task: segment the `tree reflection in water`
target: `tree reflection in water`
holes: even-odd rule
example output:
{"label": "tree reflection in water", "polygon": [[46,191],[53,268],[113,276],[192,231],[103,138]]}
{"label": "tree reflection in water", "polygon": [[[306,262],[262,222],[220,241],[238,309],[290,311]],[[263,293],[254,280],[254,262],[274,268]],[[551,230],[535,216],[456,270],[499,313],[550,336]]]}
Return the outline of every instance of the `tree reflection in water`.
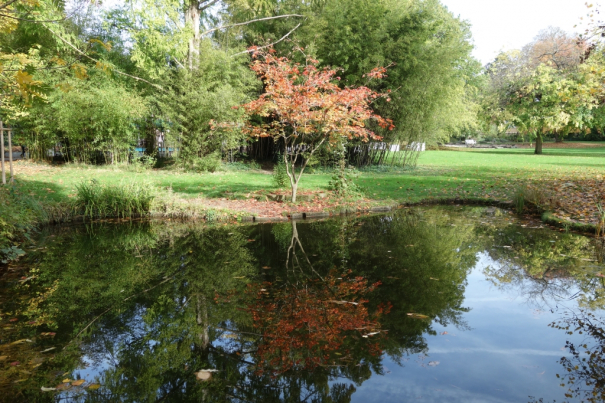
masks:
{"label": "tree reflection in water", "polygon": [[[424,213],[401,211],[389,215],[318,222],[252,226],[201,226],[163,223],[126,226],[95,226],[85,231],[71,229],[61,234],[36,264],[40,274],[31,284],[33,290],[57,285],[55,292],[34,308],[21,310],[25,321],[45,317],[45,322],[27,331],[55,330],[60,348],[77,336],[66,350],[59,350],[44,368],[47,373],[59,372],[73,378],[81,376],[102,385],[98,390],[70,389],[70,400],[210,402],[227,401],[298,402],[307,401],[348,402],[358,386],[375,374],[383,374],[382,360],[385,353],[397,361],[405,355],[429,352],[425,334],[435,334],[433,323],[467,329],[463,316],[468,309],[463,306],[466,276],[477,261],[476,255],[483,245],[475,241],[475,228],[463,215],[451,215],[438,210]],[[18,386],[39,401],[52,400],[52,394],[40,394],[40,386],[55,386],[60,380],[48,376]],[[195,382],[197,371],[213,371],[211,381]],[[408,313],[426,314],[426,319],[411,318]]]}
{"label": "tree reflection in water", "polygon": [[[495,266],[486,268],[483,273],[497,287],[513,291],[527,300],[531,304],[541,309],[548,309],[554,312],[561,312],[563,318],[548,325],[556,329],[563,330],[570,337],[579,336],[580,342],[566,341],[565,348],[570,354],[559,359],[564,371],[556,376],[561,380],[560,386],[566,388],[565,401],[605,402],[605,322],[602,317],[595,315],[596,311],[605,308],[605,286],[602,273],[603,249],[602,241],[565,233],[556,234],[551,231],[535,231],[530,234],[521,234],[514,228],[492,228],[487,231],[495,240],[496,245],[506,245],[506,248],[490,248],[490,256],[497,262]],[[577,313],[565,306],[571,301],[577,303]],[[543,403],[544,399],[532,399],[532,403]]]}
{"label": "tree reflection in water", "polygon": [[569,335],[574,333],[586,336],[584,342],[575,344],[567,340],[566,347],[570,351],[571,357],[562,357],[560,362],[566,372],[558,376],[563,382],[561,386],[567,385],[568,389],[567,398],[578,398],[588,402],[605,402],[605,320],[586,310],[581,310],[580,312],[550,325],[558,329],[565,330]]}
{"label": "tree reflection in water", "polygon": [[[255,327],[262,335],[257,352],[258,367],[257,374],[267,371],[274,376],[293,370],[313,370],[318,367],[361,366],[363,361],[373,362],[376,366],[382,353],[379,341],[381,333],[379,320],[381,315],[388,312],[389,304],[381,304],[372,314],[367,309],[368,295],[379,286],[379,282],[370,285],[363,277],[350,278],[352,272],[338,273],[334,270],[322,277],[312,266],[299,238],[296,222],[292,222],[292,239],[288,249],[286,263],[289,275],[287,281],[279,285],[268,282],[249,286],[248,295],[252,300],[246,310],[251,313]],[[297,253],[297,248],[305,258],[302,265]]]}

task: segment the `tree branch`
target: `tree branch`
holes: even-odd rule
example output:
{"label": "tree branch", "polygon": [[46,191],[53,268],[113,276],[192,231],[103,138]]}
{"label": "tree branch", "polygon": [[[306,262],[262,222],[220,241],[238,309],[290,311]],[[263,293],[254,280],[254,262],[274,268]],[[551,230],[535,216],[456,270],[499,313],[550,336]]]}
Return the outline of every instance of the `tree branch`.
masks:
{"label": "tree branch", "polygon": [[232,57],[243,54],[250,53],[254,51],[255,51],[266,48],[271,47],[287,38],[287,37],[299,27],[300,27],[302,23],[300,23],[290,31],[288,33],[278,40],[274,42],[264,46],[258,47],[253,50],[248,50],[231,55]]}
{"label": "tree branch", "polygon": [[283,18],[295,17],[304,18],[305,16],[304,15],[294,14],[286,14],[288,15],[283,15],[271,17],[267,17],[258,19],[250,20],[246,22],[223,26],[213,28],[202,33],[201,35],[205,35],[212,32],[223,29],[225,29],[233,27],[247,25],[256,22],[276,19]]}
{"label": "tree branch", "polygon": [[219,1],[220,0],[214,0],[209,3],[205,5],[200,7],[199,10],[202,11],[203,11],[210,7]]}
{"label": "tree branch", "polygon": [[[93,58],[79,49],[74,45],[55,32],[43,23],[43,26],[62,41],[81,55],[97,63],[102,63],[98,60]],[[128,74],[114,68],[112,71],[118,74],[131,78],[135,80],[144,82],[160,90],[164,91],[164,89],[160,86],[142,78]]]}
{"label": "tree branch", "polygon": [[7,8],[13,3],[14,3],[18,0],[11,0],[1,5],[0,6],[0,10]]}
{"label": "tree branch", "polygon": [[20,21],[26,22],[39,23],[43,23],[47,22],[52,23],[65,21],[68,17],[64,17],[60,19],[52,20],[33,20],[22,18],[0,13],[0,16]]}

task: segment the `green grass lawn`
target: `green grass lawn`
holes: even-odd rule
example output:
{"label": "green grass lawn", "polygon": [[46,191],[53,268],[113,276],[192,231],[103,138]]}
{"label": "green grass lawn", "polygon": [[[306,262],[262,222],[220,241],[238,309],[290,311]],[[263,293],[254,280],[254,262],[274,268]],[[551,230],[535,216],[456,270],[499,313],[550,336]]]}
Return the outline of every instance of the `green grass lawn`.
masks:
{"label": "green grass lawn", "polygon": [[524,183],[547,182],[554,179],[575,178],[579,179],[594,178],[605,173],[605,147],[588,149],[546,149],[544,155],[534,155],[531,149],[495,149],[443,151],[428,151],[422,154],[418,162],[418,169],[404,173],[390,173],[363,175],[358,182],[364,188],[371,198],[388,198],[413,202],[429,198],[449,198],[453,197],[472,198],[487,198],[510,199],[517,187]]}
{"label": "green grass lawn", "polygon": [[[531,149],[467,149],[452,151],[429,151],[422,153],[416,170],[367,170],[356,180],[368,198],[379,200],[390,200],[413,202],[434,198],[478,198],[508,200],[520,184],[528,182],[547,182],[554,179],[578,179],[595,178],[605,173],[605,146],[598,148],[572,149],[545,149],[544,155],[534,155]],[[77,183],[93,179],[106,183],[143,181],[162,188],[171,187],[174,193],[182,198],[201,197],[211,198],[224,197],[226,192],[244,193],[275,190],[270,172],[253,170],[231,171],[212,173],[188,173],[171,170],[155,170],[138,173],[112,167],[82,167],[66,165],[53,167],[49,169],[37,169],[28,164],[17,167],[17,180],[22,184],[25,191],[47,201],[64,201],[74,194]],[[301,190],[327,189],[331,173],[304,174],[300,186]]]}
{"label": "green grass lawn", "polygon": [[[174,194],[183,198],[202,197],[211,198],[224,197],[226,192],[246,193],[275,190],[270,172],[264,172],[259,170],[231,171],[212,173],[190,173],[173,170],[152,170],[138,173],[118,168],[104,167],[85,167],[66,165],[58,166],[47,169],[31,169],[27,163],[22,170],[18,165],[16,178],[26,192],[49,202],[58,202],[68,200],[71,195],[75,194],[77,185],[83,181],[96,180],[102,183],[113,183],[146,182],[154,186],[166,189],[171,188]],[[303,181],[300,186],[301,190],[310,189],[326,189],[330,175],[310,175],[303,177]]]}

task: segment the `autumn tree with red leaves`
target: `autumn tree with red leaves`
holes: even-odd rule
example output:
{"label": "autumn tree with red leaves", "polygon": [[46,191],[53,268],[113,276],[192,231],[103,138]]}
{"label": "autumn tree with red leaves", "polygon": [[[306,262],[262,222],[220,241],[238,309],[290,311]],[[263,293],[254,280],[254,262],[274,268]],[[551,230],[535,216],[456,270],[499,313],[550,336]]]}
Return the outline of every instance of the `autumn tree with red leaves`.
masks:
{"label": "autumn tree with red leaves", "polygon": [[[367,125],[372,120],[384,129],[394,129],[392,120],[382,118],[373,112],[370,105],[373,100],[384,95],[375,92],[364,86],[356,88],[340,88],[337,84],[337,70],[332,68],[318,68],[318,61],[311,58],[306,58],[306,65],[294,63],[284,57],[277,57],[272,49],[267,51],[252,48],[254,60],[250,67],[264,82],[265,92],[256,100],[241,106],[250,117],[244,129],[245,132],[253,137],[272,137],[276,141],[283,141],[285,148],[283,156],[292,191],[292,202],[295,202],[299,181],[310,158],[325,142],[335,145],[344,139],[360,138],[364,141],[371,139],[381,139]],[[377,68],[366,75],[369,79],[378,79],[384,77],[387,69]]]}

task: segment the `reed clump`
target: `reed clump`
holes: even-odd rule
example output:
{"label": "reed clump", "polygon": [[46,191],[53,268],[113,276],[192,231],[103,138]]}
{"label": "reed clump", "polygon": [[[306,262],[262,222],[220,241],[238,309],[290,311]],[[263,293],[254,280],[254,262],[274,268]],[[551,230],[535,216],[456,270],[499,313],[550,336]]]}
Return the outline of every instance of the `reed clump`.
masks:
{"label": "reed clump", "polygon": [[93,218],[122,217],[120,218],[133,217],[139,217],[149,215],[155,195],[152,186],[146,183],[138,183],[102,184],[93,179],[89,181],[81,183],[76,186],[77,193],[73,203],[73,207],[77,214],[82,214],[86,217]]}
{"label": "reed clump", "polygon": [[517,213],[522,214],[526,207],[533,208],[541,212],[552,210],[557,204],[545,191],[537,186],[531,185],[528,185],[518,188],[513,200]]}

